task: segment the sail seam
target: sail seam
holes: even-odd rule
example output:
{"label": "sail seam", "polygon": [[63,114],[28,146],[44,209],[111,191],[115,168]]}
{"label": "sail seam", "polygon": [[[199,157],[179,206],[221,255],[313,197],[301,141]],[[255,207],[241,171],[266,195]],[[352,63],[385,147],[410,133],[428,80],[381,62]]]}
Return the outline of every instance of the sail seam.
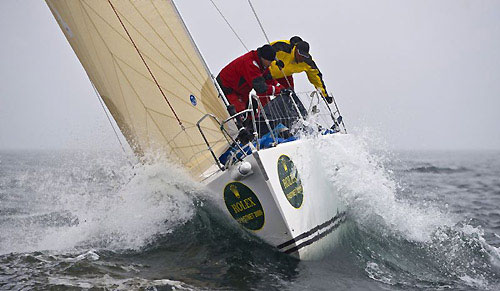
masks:
{"label": "sail seam", "polygon": [[[128,105],[124,96],[123,90],[118,73],[120,71],[123,76],[123,77],[130,86],[131,83],[124,71],[122,69],[120,65],[117,60],[120,59],[116,56],[108,49],[113,61],[113,65],[115,73],[119,86],[120,94],[122,98],[124,106],[128,115],[128,119],[130,120],[129,124],[130,123],[135,133],[137,133],[134,122],[131,121],[133,120],[131,117],[130,111]],[[145,107],[142,101],[139,97],[139,96],[135,90],[132,85],[132,89],[137,96],[140,103]],[[149,142],[149,136],[148,138],[148,144]]]}
{"label": "sail seam", "polygon": [[[88,7],[84,7],[84,5],[81,5],[82,10],[84,11],[88,19],[94,28],[97,34],[100,38],[103,44],[111,56],[112,57],[115,76],[119,83],[118,69],[120,70],[126,80],[130,85],[130,82],[118,63],[117,60],[122,60],[118,56],[114,55],[110,48],[97,28],[95,23],[92,19],[89,13],[88,9],[92,10],[98,17],[100,17],[98,13],[93,9],[89,5],[89,4],[85,2],[80,2],[85,4]],[[120,92],[121,97],[128,116],[127,116],[130,121],[132,120],[129,108],[123,94],[122,85],[119,86]],[[129,122],[134,132],[136,132],[135,126],[133,122]],[[107,74],[102,74],[105,76],[106,82],[110,83],[107,77]],[[139,102],[144,105],[140,99],[138,94],[135,92],[138,98]],[[91,37],[94,48],[97,53],[94,42],[93,38]],[[99,54],[95,54],[98,56],[99,58]],[[109,23],[107,24],[111,27]]]}
{"label": "sail seam", "polygon": [[[175,148],[181,149],[190,147],[192,145],[187,145],[183,146],[178,146]],[[206,146],[206,143],[199,143],[195,144],[192,144],[199,147],[202,146]],[[195,153],[197,154],[197,155],[203,152],[207,151],[206,148],[204,148],[202,149]],[[225,140],[222,139],[220,139],[218,140],[214,142],[221,142]],[[189,161],[193,158],[191,158],[187,161]]]}
{"label": "sail seam", "polygon": [[[96,15],[98,15],[86,2],[82,1],[79,6],[82,12],[86,17],[82,17],[85,24],[85,27],[90,36],[91,43],[95,53],[95,54],[99,60],[101,56],[97,53],[98,51],[95,45],[95,40],[91,35],[89,26],[92,26],[96,32],[97,35],[101,40],[110,55],[113,62],[113,69],[115,76],[116,80],[120,83],[118,74],[117,69],[117,63],[115,57],[97,28],[95,23],[92,19],[87,9],[91,9]],[[121,85],[120,86],[120,95],[126,111],[127,115],[122,118],[127,118],[131,121],[130,112],[126,100],[125,100]],[[82,54],[84,54],[88,60],[96,69],[101,68],[95,71],[104,71],[101,66],[101,62],[99,62],[99,65],[96,65],[91,56],[90,53],[86,53],[83,50]],[[132,142],[136,144],[135,146],[130,146],[134,149],[138,142],[135,137],[135,133],[129,137]],[[102,75],[106,83],[111,83],[108,79],[107,74],[103,73]],[[68,9],[71,19],[75,22],[71,9]],[[129,122],[134,132],[136,132],[135,126],[132,122]],[[93,86],[94,84],[89,75],[88,76]],[[74,28],[78,31],[78,27]],[[122,74],[126,77],[122,70]]]}
{"label": "sail seam", "polygon": [[200,161],[198,157],[198,155],[195,151],[194,147],[196,147],[198,151],[200,146],[195,144],[193,139],[185,130],[184,132],[188,139],[190,143],[189,149],[190,148],[193,155],[191,157],[195,159],[197,165],[193,167],[197,168],[201,165]]}
{"label": "sail seam", "polygon": [[[140,98],[138,98],[139,101],[145,109],[146,113],[151,119],[163,138],[168,144],[172,152],[176,152],[176,154],[180,156],[177,150],[183,148],[183,147],[176,144],[175,139],[184,131],[180,131],[174,136],[170,139],[167,138],[156,121],[154,116],[150,113],[152,112],[164,116],[168,118],[174,118],[174,117],[157,111],[148,107],[144,104]],[[131,83],[124,71],[123,73],[121,66],[116,60],[120,60],[120,62],[128,66],[125,62],[116,56],[112,54],[114,60],[115,60],[116,64],[126,80],[130,85]],[[184,129],[186,130],[195,126],[192,123],[184,121],[192,126]],[[132,86],[132,89],[137,97],[139,95]],[[147,137],[150,141],[148,126],[146,126],[148,133]],[[135,68],[129,67],[133,70]],[[148,119],[146,118],[146,124]],[[214,131],[214,129],[209,129]],[[141,76],[140,72],[138,72]],[[186,148],[188,147],[190,146],[186,146]],[[120,88],[121,91],[121,85]]]}
{"label": "sail seam", "polygon": [[[146,57],[151,61],[157,66],[158,66],[161,71],[169,76],[176,82],[181,86],[185,88],[188,93],[190,90],[184,84],[175,78],[168,72],[161,68],[156,62],[152,61],[152,58],[150,57],[146,54]],[[119,35],[125,39],[113,26],[96,11],[91,7],[89,5],[88,8],[94,12],[97,17],[98,17]],[[160,51],[159,50],[146,40],[146,42],[150,44],[156,51]],[[110,52],[112,51],[107,46],[107,45],[106,46]],[[182,100],[181,98],[176,96],[176,98]],[[190,79],[188,78],[184,76],[187,80]],[[166,58],[162,55],[167,61],[168,59]],[[184,103],[188,104],[188,101]],[[202,86],[201,83],[200,81],[200,86]],[[101,38],[103,38],[102,35]]]}
{"label": "sail seam", "polygon": [[[108,46],[104,43],[106,47],[115,60],[119,60],[125,65],[137,73],[142,76],[147,80],[151,81],[152,80],[128,64],[118,56],[112,53]],[[162,87],[162,89],[167,91],[175,98],[185,104],[190,105],[188,102],[181,98],[171,91]],[[96,16],[102,19],[106,23],[115,31],[119,33],[117,30],[112,27],[110,23],[101,17],[92,7],[88,6],[88,8],[94,12]],[[146,55],[146,57],[156,65],[163,72],[171,77],[173,77],[171,74],[162,69],[160,65],[153,61],[150,57]],[[213,112],[219,111],[212,105],[207,103],[203,103],[205,107]],[[168,26],[162,16],[160,15],[164,23],[168,28],[180,46],[179,41],[175,35],[171,30],[170,26]],[[176,81],[189,93],[189,89],[185,85],[174,78],[172,78]],[[190,107],[193,109],[203,114],[204,112],[196,107]],[[137,92],[135,92],[138,99],[145,108],[145,106],[137,93]],[[85,10],[89,19],[91,19],[86,8]],[[181,46],[182,50],[187,54],[184,48]],[[181,118],[182,122],[187,122],[187,121]],[[193,61],[189,57],[188,58],[192,63]],[[201,90],[206,92],[206,88]],[[157,7],[153,5],[155,8],[157,11]],[[154,47],[150,42],[150,44],[154,49]],[[94,26],[95,28],[95,24],[91,21]],[[102,37],[98,31],[97,32],[98,34]],[[122,70],[125,77],[126,75]],[[208,91],[207,94],[211,94]],[[126,104],[124,100],[125,106]]]}
{"label": "sail seam", "polygon": [[[149,107],[145,106],[143,107],[147,108],[145,109],[151,111],[163,116],[171,118],[175,118],[173,116],[169,116],[169,115],[163,113]],[[203,126],[200,126],[204,129],[210,130],[215,132],[219,132],[220,134],[220,130],[215,129]],[[187,124],[191,125],[191,127],[195,127],[196,125],[197,124],[187,121],[183,121]],[[187,126],[186,129],[188,128]]]}
{"label": "sail seam", "polygon": [[[165,41],[150,22],[144,16],[137,8],[132,2],[131,4],[137,12],[142,18],[151,28],[151,29],[160,39],[165,45],[167,47],[168,47],[172,54],[174,56],[180,61],[189,72],[193,74],[193,76],[195,75],[193,71],[189,69],[189,68],[175,52]],[[197,82],[198,80],[201,86],[203,78],[200,73],[199,71],[197,73],[201,75],[197,76]],[[152,4],[152,5],[162,20],[164,22],[163,19],[160,14],[159,10],[155,7],[153,3]],[[175,36],[168,25],[168,24],[164,23],[168,29],[174,37],[175,39]],[[160,50],[158,49],[157,49],[160,53],[161,54]],[[185,78],[189,79],[186,75]],[[199,76],[201,78],[199,80],[198,78]],[[148,39],[143,36],[146,40]],[[152,47],[154,47],[153,44]],[[167,59],[166,56],[165,59]]]}
{"label": "sail seam", "polygon": [[[145,109],[147,113],[163,137],[167,142],[172,151],[177,152],[173,149],[179,149],[184,147],[178,146],[175,140],[183,131],[180,131],[174,136],[170,140],[165,136],[160,127],[151,113],[152,112],[164,116],[168,118],[174,118],[174,117],[160,112],[148,107],[144,104],[140,98],[138,98],[139,101]],[[122,70],[121,66],[116,61],[116,64],[125,78],[129,84],[131,84],[126,75]],[[112,54],[115,61],[118,60],[124,64],[128,66],[125,62],[116,56]],[[195,127],[193,123],[186,121],[184,121],[192,126],[185,128],[184,127],[184,131],[190,128]],[[189,138],[192,145],[201,146],[202,144],[199,145],[192,143],[192,139],[188,134],[188,138]],[[139,95],[132,86],[132,89],[137,96]],[[216,132],[218,132],[215,129],[209,128],[205,128]],[[149,129],[147,138],[149,142]],[[133,70],[135,68],[129,67]],[[175,144],[173,147],[171,143]],[[195,109],[199,111],[196,107]],[[188,146],[184,146],[187,148]],[[121,85],[120,88],[121,91]],[[145,127],[148,128],[148,126]]]}
{"label": "sail seam", "polygon": [[[192,78],[190,78],[183,73],[178,67],[174,66],[173,62],[161,52],[161,50],[151,43],[145,35],[144,35],[132,25],[130,26],[135,29],[136,33],[143,37],[146,43],[147,43],[163,57],[166,61],[170,63],[170,65],[178,71],[181,75],[185,77],[188,82],[191,83],[192,86],[197,87],[192,81]],[[134,8],[137,12],[143,19],[151,28],[154,33],[162,40],[172,53],[172,55],[176,56],[182,64],[182,61],[177,57],[173,51],[163,40],[159,34],[153,27],[144,17],[137,9],[134,5]],[[204,84],[199,79],[195,78],[198,82],[200,87]],[[188,72],[192,73],[193,72],[188,69]],[[160,68],[162,67],[157,64]],[[185,84],[180,83],[183,85]]]}
{"label": "sail seam", "polygon": [[[145,78],[146,80],[150,81],[152,80],[133,67],[128,64],[123,60],[117,56],[115,55],[113,55],[114,57],[126,66],[137,73],[138,74]],[[160,87],[164,90],[170,93],[173,96],[177,96],[175,93],[165,88],[165,90],[160,84]],[[177,97],[175,98],[181,101],[182,103],[190,105],[190,103],[181,98]],[[193,109],[201,113],[202,114],[204,114],[204,112],[198,108],[196,107],[191,106]],[[140,100],[139,95],[136,91],[136,94],[139,100]],[[142,101],[141,99],[141,103],[143,104]],[[186,122],[185,120],[182,121]]]}
{"label": "sail seam", "polygon": [[[146,110],[146,114],[150,117],[152,121],[157,128],[163,138],[164,138],[171,150],[171,151],[175,152],[179,157],[179,154],[175,149],[178,147],[174,140],[175,139],[169,140],[162,131],[160,127],[155,120],[149,111],[150,110]],[[174,145],[173,147],[171,144],[172,142]],[[149,129],[148,131],[148,136],[149,134]],[[149,139],[149,136],[148,137]]]}
{"label": "sail seam", "polygon": [[[91,32],[89,27],[92,26],[97,31],[95,24],[92,20],[86,8],[84,7],[83,2],[79,2],[78,7],[81,9],[81,13],[87,17],[82,17],[85,24],[85,28],[88,34],[91,41],[92,46],[96,56],[100,61],[100,57],[97,50],[94,39]],[[102,66],[102,62],[95,63],[89,53],[82,51],[81,53],[86,55],[88,60],[97,71],[103,72],[104,70]],[[68,8],[68,12],[71,16],[72,21],[75,22],[75,18],[73,16],[72,10]],[[102,77],[107,81],[104,82],[110,83],[108,80],[107,75],[104,73]],[[78,26],[75,25],[75,30],[79,32]],[[98,34],[102,41],[106,45],[102,37]],[[106,46],[110,54],[112,53],[107,46]]]}
{"label": "sail seam", "polygon": [[135,48],[140,57],[150,74],[157,86],[165,100],[175,116],[182,130],[184,130],[184,127],[182,123],[174,109],[170,103],[156,79],[154,75],[144,59],[141,53],[125,26],[112,3],[111,4],[111,0],[108,0],[108,4],[109,3],[118,19]]}
{"label": "sail seam", "polygon": [[[170,32],[174,37],[181,49],[185,54],[186,56],[190,61],[196,69],[196,71],[201,75],[203,80],[203,73],[198,70],[198,68],[194,62],[186,51],[177,37],[176,33],[175,35],[171,28],[167,23],[164,18],[159,11],[159,10],[153,2],[153,5],[157,11],[165,25],[169,30]],[[182,22],[181,25],[182,27]]]}
{"label": "sail seam", "polygon": [[[124,154],[126,154],[125,148],[122,143],[121,139],[120,139],[118,134],[104,105],[104,102],[94,83],[90,77],[90,75],[85,71],[86,74],[90,82],[98,100],[101,106],[118,141]],[[87,22],[87,18],[89,18],[87,12],[81,3],[80,3],[79,7],[83,12],[84,10],[87,17],[83,17],[84,24],[85,23],[84,27],[89,33],[89,25]],[[97,68],[97,66],[93,60],[89,53],[85,53],[88,62],[92,64],[93,67]],[[70,9],[68,9],[69,16],[74,23],[75,19]],[[90,37],[92,46],[94,49],[94,51],[97,51],[92,37]],[[73,30],[79,31],[78,27],[74,27]]]}
{"label": "sail seam", "polygon": [[[125,80],[130,86],[132,90],[135,94],[139,102],[143,106],[145,113],[146,132],[147,144],[151,145],[150,135],[148,121],[148,114],[154,122],[153,116],[148,112],[148,109],[139,96],[132,84],[127,75],[123,70],[118,61],[124,62],[122,60],[110,52],[112,56],[113,61],[115,68],[115,72],[116,74],[119,70],[123,76]],[[120,86],[119,86],[122,98],[123,98],[124,104],[128,114],[129,114],[129,119],[132,121],[128,107],[123,97],[124,95],[122,89],[121,82],[119,81]],[[162,134],[164,139],[171,148],[170,141]],[[137,132],[133,122],[130,122],[134,128],[134,132]],[[173,117],[165,114],[166,117],[175,118]],[[155,125],[159,128],[159,127],[155,122]],[[118,81],[119,79],[117,74]]]}

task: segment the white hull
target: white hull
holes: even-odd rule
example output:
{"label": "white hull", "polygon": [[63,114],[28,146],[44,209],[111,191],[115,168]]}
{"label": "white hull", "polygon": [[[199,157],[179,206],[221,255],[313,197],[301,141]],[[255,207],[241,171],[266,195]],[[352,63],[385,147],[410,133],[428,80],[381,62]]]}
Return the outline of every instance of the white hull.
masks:
{"label": "white hull", "polygon": [[[345,218],[344,206],[340,202],[337,194],[325,189],[330,189],[324,184],[328,183],[321,169],[310,153],[314,141],[305,139],[281,144],[272,148],[256,151],[243,160],[251,164],[253,174],[243,177],[236,177],[237,165],[206,180],[208,188],[215,193],[217,203],[226,214],[269,244],[276,247],[281,251],[303,260],[309,260],[320,259],[330,252],[335,246],[341,226]],[[342,138],[341,133],[319,137],[322,138]]]}

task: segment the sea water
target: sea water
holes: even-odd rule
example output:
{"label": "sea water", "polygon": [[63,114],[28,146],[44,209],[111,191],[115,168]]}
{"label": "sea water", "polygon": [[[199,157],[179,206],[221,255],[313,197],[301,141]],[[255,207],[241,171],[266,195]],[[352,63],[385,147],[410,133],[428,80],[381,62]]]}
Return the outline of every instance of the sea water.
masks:
{"label": "sea water", "polygon": [[338,195],[347,208],[347,219],[341,234],[340,245],[321,261],[302,262],[278,252],[230,222],[223,212],[215,207],[210,194],[203,186],[192,181],[182,170],[158,157],[140,165],[119,152],[46,151],[0,151],[0,289],[77,290],[81,289],[142,290],[373,290],[500,290],[500,152],[395,152],[375,150],[367,138],[351,136],[343,139],[318,140],[311,152],[317,159],[327,178],[324,189]]}

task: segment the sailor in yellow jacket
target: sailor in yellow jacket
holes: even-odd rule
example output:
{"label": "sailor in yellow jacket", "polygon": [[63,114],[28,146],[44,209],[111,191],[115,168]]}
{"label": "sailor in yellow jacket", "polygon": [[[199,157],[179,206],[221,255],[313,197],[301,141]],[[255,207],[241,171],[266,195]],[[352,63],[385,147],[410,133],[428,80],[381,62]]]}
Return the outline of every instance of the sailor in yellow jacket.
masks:
{"label": "sailor in yellow jacket", "polygon": [[309,53],[309,44],[296,35],[289,40],[280,40],[271,43],[271,46],[275,49],[277,61],[273,62],[269,68],[272,77],[278,81],[283,87],[291,87],[293,90],[294,84],[292,75],[295,73],[306,72],[309,81],[316,89],[320,90],[322,94],[330,104],[332,101],[332,97],[328,96],[325,85],[322,78],[322,74]]}

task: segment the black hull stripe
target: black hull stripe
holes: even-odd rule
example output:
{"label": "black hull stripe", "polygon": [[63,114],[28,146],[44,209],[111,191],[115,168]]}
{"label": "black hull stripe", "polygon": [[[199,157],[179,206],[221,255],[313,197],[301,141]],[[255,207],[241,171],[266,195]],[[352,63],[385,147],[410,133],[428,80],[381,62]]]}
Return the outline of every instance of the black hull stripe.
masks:
{"label": "black hull stripe", "polygon": [[285,251],[283,253],[290,254],[297,251],[302,248],[311,244],[326,236],[332,232],[340,226],[340,225],[344,220],[345,219],[340,219],[337,224],[333,225],[331,228],[320,234],[296,246]]}
{"label": "black hull stripe", "polygon": [[281,249],[295,243],[300,240],[305,238],[322,229],[332,224],[337,220],[345,217],[345,212],[341,212],[343,213],[339,213],[336,215],[331,219],[319,225],[308,231],[303,233],[296,237],[288,241],[277,246],[277,248]]}

